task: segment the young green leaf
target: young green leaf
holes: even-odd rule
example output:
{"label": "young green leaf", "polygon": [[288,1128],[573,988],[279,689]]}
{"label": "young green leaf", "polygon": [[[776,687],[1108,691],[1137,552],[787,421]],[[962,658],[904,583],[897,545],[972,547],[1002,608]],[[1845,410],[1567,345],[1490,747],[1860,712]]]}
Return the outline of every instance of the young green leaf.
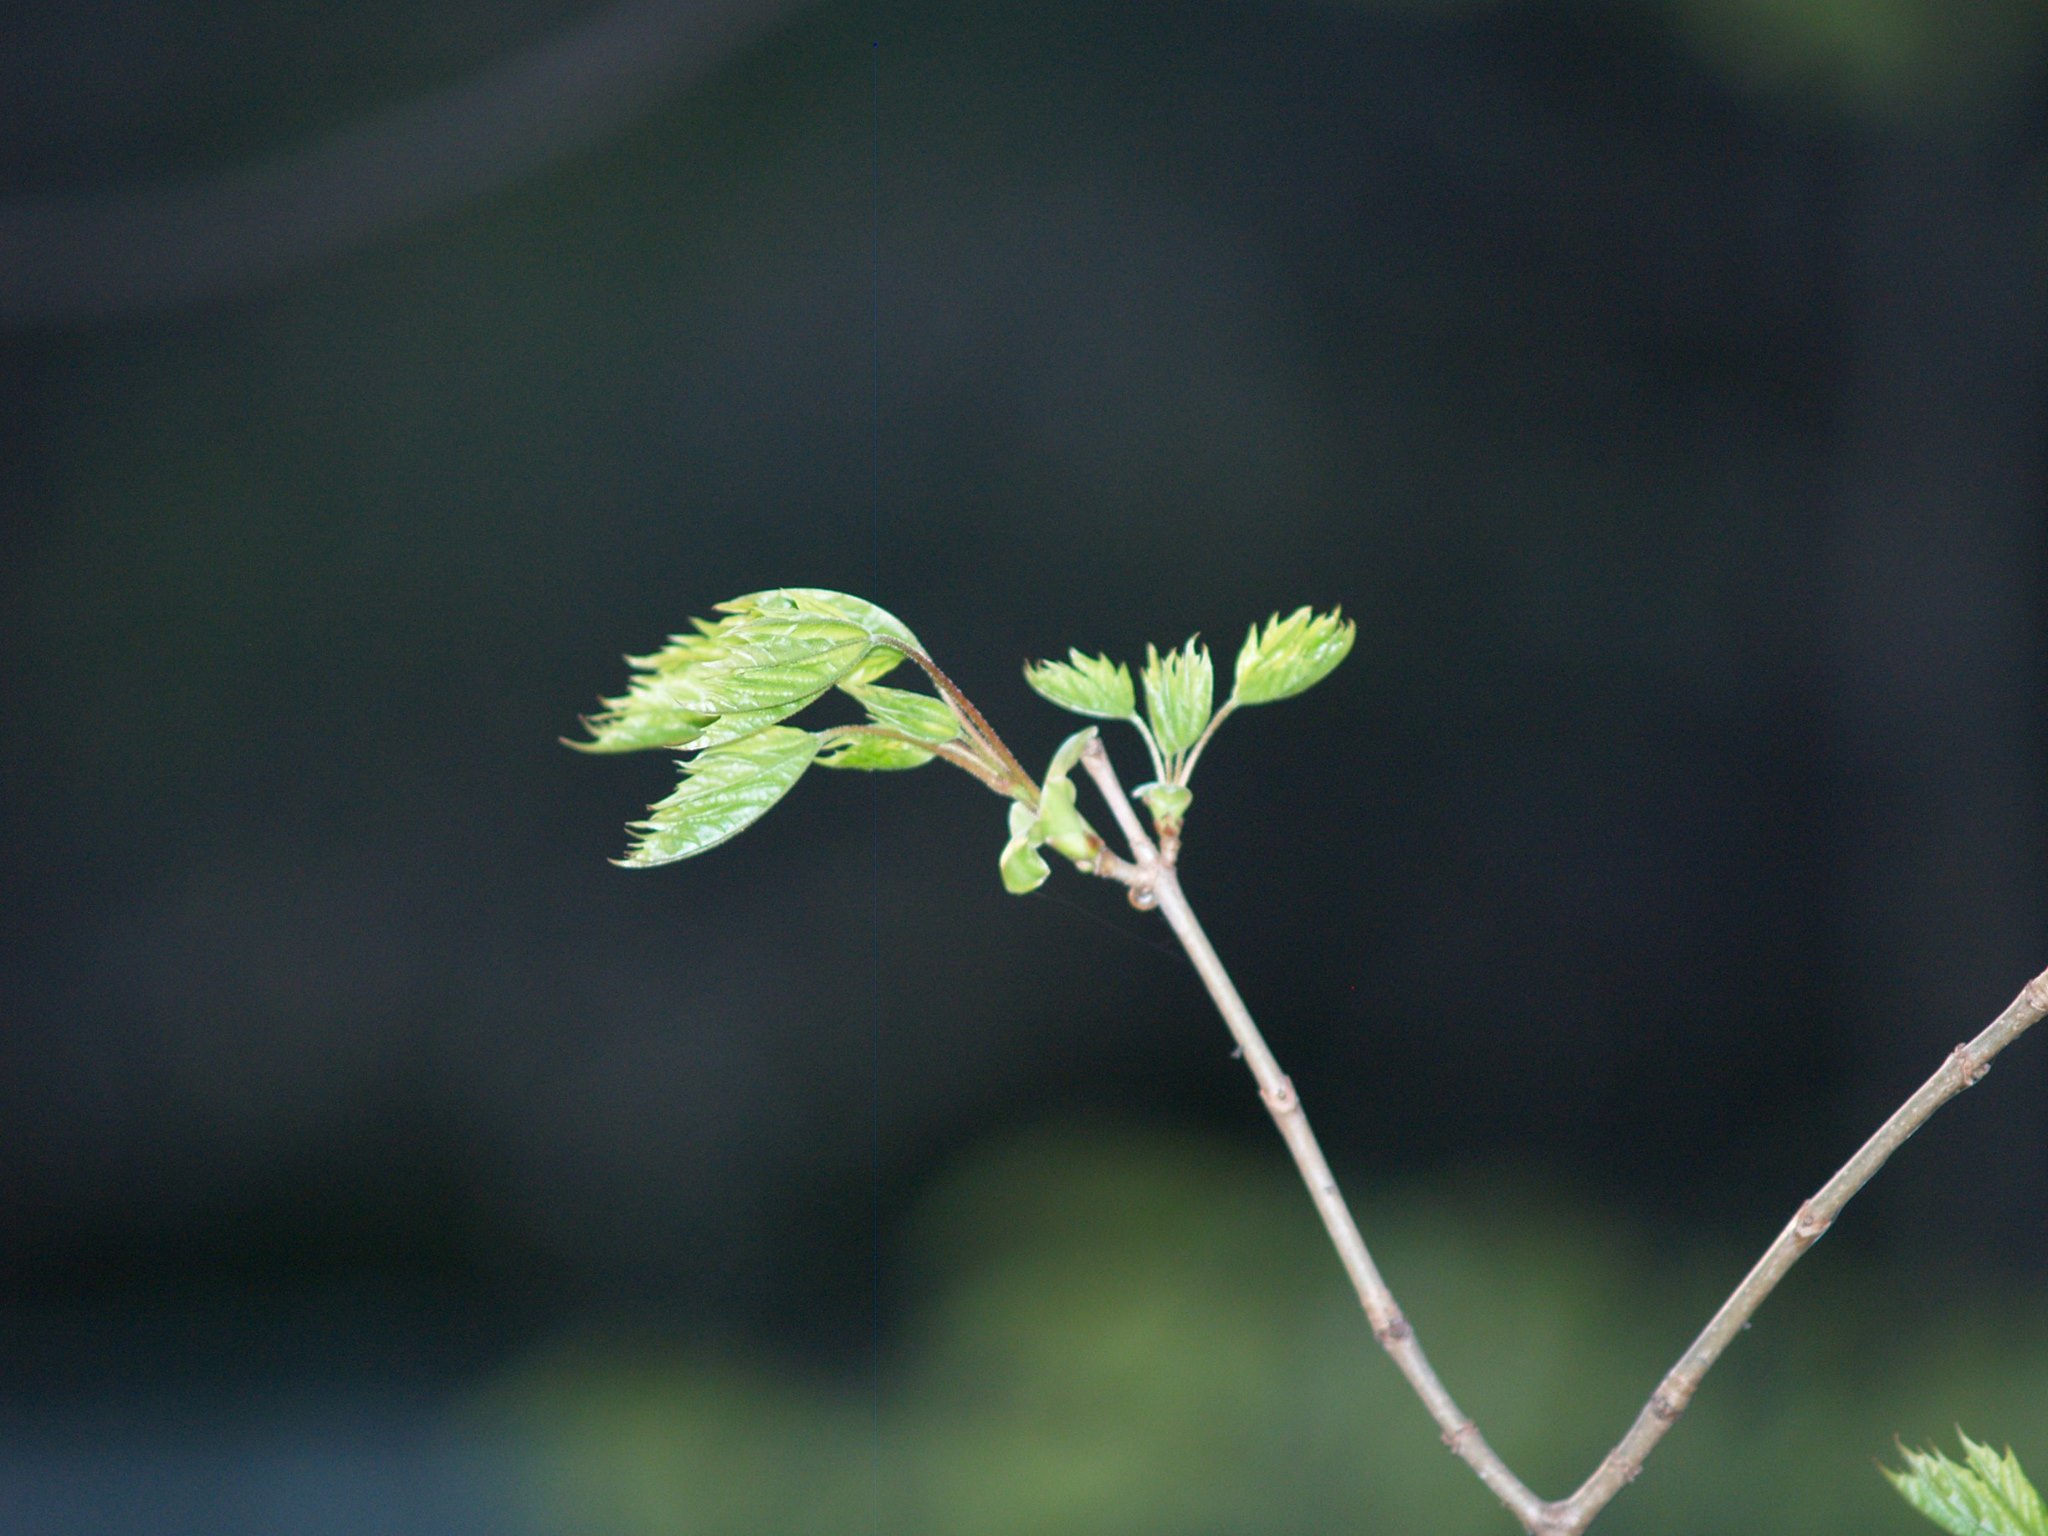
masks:
{"label": "young green leaf", "polygon": [[705,711],[702,691],[692,694],[693,709],[675,704],[662,679],[637,679],[627,695],[605,700],[606,711],[583,720],[592,740],[564,742],[574,749],[591,753],[611,753],[652,749],[695,750],[725,745],[783,721],[823,696],[825,689],[801,693],[771,707],[715,713]]}
{"label": "young green leaf", "polygon": [[1355,638],[1355,624],[1341,619],[1341,608],[1318,616],[1304,606],[1283,620],[1276,613],[1262,629],[1254,624],[1236,661],[1233,701],[1238,704],[1256,704],[1279,700],[1301,693],[1327,676],[1349,653]]}
{"label": "young green leaf", "polygon": [[1080,715],[1121,720],[1135,715],[1135,691],[1128,667],[1121,663],[1113,663],[1105,656],[1089,657],[1076,648],[1070,650],[1067,662],[1049,661],[1026,665],[1024,675],[1029,687],[1057,706]]}
{"label": "young green leaf", "polygon": [[1076,864],[1088,864],[1103,844],[1076,808],[1077,789],[1071,780],[1062,779],[1045,785],[1042,791],[1040,809],[1032,830],[1036,838]]}
{"label": "young green leaf", "polygon": [[1143,675],[1146,709],[1159,750],[1171,759],[1195,744],[1210,720],[1213,698],[1213,665],[1207,648],[1191,637],[1182,649],[1162,655],[1149,645]]}
{"label": "young green leaf", "polygon": [[581,721],[593,739],[563,743],[590,754],[693,747],[717,717],[717,712],[669,686],[669,679],[686,675],[692,669],[721,662],[727,653],[714,636],[739,622],[731,619],[718,626],[694,619],[698,632],[671,636],[663,649],[648,655],[625,658],[638,675],[630,678],[627,693],[602,699],[604,710]]}
{"label": "young green leaf", "polygon": [[1090,863],[1103,846],[1103,841],[1076,809],[1077,792],[1070,776],[1086,748],[1100,733],[1092,726],[1072,734],[1057,749],[1044,774],[1036,833],[1039,838],[1079,866]]}
{"label": "young green leaf", "polygon": [[1131,792],[1147,806],[1156,829],[1163,831],[1169,828],[1178,828],[1184,821],[1192,800],[1192,791],[1184,785],[1165,783],[1145,783]]}
{"label": "young green leaf", "polygon": [[934,754],[911,743],[884,736],[860,734],[834,736],[817,758],[818,765],[826,768],[874,771],[896,771],[916,768],[932,760]]}
{"label": "young green leaf", "polygon": [[833,619],[798,616],[789,618],[771,617],[750,620],[715,638],[723,654],[662,675],[672,698],[723,714],[772,709],[797,700],[815,697],[848,677],[874,646],[867,630]]}
{"label": "young green leaf", "polygon": [[1049,872],[1037,848],[1048,845],[1078,866],[1089,867],[1104,846],[1101,838],[1076,810],[1077,790],[1070,776],[1083,751],[1098,733],[1095,727],[1089,727],[1069,737],[1056,752],[1045,773],[1036,810],[1019,801],[1013,801],[1009,813],[1010,837],[999,860],[1006,888],[1015,894],[1027,893],[1043,882]]}
{"label": "young green leaf", "polygon": [[661,650],[642,656],[629,656],[625,659],[634,669],[666,676],[681,673],[691,668],[724,660],[728,654],[721,637],[739,627],[743,619],[731,618],[715,623],[693,618],[694,632],[670,636]]}
{"label": "young green leaf", "polygon": [[1026,894],[1034,890],[1050,876],[1049,866],[1038,852],[1034,834],[1037,818],[1031,809],[1020,802],[1013,802],[1009,812],[1010,837],[999,857],[999,869],[1005,889],[1012,894]]}
{"label": "young green leaf", "polygon": [[1071,735],[1063,741],[1048,764],[1044,777],[1046,784],[1066,781],[1088,746],[1099,734],[1096,727],[1088,727]]}
{"label": "young green leaf", "polygon": [[942,700],[917,692],[875,685],[841,685],[845,690],[860,702],[874,723],[923,740],[940,743],[955,739],[959,734],[958,720]]}
{"label": "young green leaf", "polygon": [[718,716],[689,746],[694,749],[708,749],[736,741],[780,722],[799,712],[821,697],[826,689],[794,699],[769,709],[733,712]]}
{"label": "young green leaf", "polygon": [[629,694],[604,700],[605,710],[595,715],[583,717],[582,723],[592,738],[586,741],[564,739],[563,744],[582,752],[595,754],[627,752],[662,748],[679,749],[693,747],[718,716],[677,706],[664,701],[657,691],[636,685]]}
{"label": "young green leaf", "polygon": [[1906,1465],[1902,1471],[1879,1468],[1911,1506],[1953,1536],[2048,1536],[2048,1507],[2026,1477],[2010,1449],[2002,1456],[1958,1432],[1966,1454],[1961,1465],[1938,1452],[1919,1452],[1900,1448]]}
{"label": "young green leaf", "polygon": [[791,727],[774,726],[697,755],[683,764],[683,781],[673,793],[652,807],[647,820],[634,824],[637,840],[624,858],[615,861],[628,867],[651,867],[690,857],[730,839],[764,814],[796,783],[819,750],[820,737]]}
{"label": "young green leaf", "polygon": [[839,619],[792,611],[745,612],[711,625],[697,620],[697,632],[674,636],[660,652],[627,659],[637,671],[625,694],[603,700],[605,711],[584,721],[593,739],[570,745],[593,752],[715,747],[762,730],[801,710],[859,668],[875,642],[868,630]]}
{"label": "young green leaf", "polygon": [[[858,626],[872,635],[890,638],[920,653],[924,648],[912,631],[892,614],[874,604],[852,595],[825,589],[783,588],[751,594],[717,606],[720,611],[737,613],[798,612],[838,619]],[[872,682],[889,672],[904,659],[901,651],[889,646],[876,646],[844,681],[849,686]]]}

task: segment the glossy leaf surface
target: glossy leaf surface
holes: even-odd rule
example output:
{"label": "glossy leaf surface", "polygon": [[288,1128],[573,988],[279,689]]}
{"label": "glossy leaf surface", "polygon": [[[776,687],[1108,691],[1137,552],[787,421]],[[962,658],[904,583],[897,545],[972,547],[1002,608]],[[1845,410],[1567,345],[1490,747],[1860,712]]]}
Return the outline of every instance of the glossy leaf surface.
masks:
{"label": "glossy leaf surface", "polygon": [[819,750],[819,738],[810,732],[775,725],[724,746],[704,751],[683,764],[683,781],[674,792],[651,808],[647,819],[634,825],[636,841],[625,857],[616,862],[629,867],[651,867],[694,856],[735,836],[771,808],[800,778]]}
{"label": "glossy leaf surface", "polygon": [[1029,686],[1047,700],[1074,713],[1100,718],[1121,719],[1135,714],[1135,689],[1128,667],[1102,656],[1091,657],[1073,648],[1066,662],[1050,661],[1026,665],[1024,676]]}
{"label": "glossy leaf surface", "polygon": [[1272,702],[1299,694],[1324,679],[1349,653],[1355,640],[1356,624],[1342,619],[1340,609],[1319,616],[1304,606],[1283,620],[1276,613],[1262,628],[1254,624],[1236,661],[1233,700],[1244,705]]}
{"label": "glossy leaf surface", "polygon": [[[828,589],[780,588],[751,594],[717,606],[721,612],[772,612],[795,611],[840,620],[857,626],[873,635],[885,636],[921,653],[924,646],[904,623],[886,610],[862,598]],[[868,683],[886,674],[905,658],[893,647],[878,647],[845,679],[848,684]]]}
{"label": "glossy leaf surface", "polygon": [[888,737],[871,735],[846,735],[832,738],[817,759],[818,765],[826,768],[872,771],[899,771],[919,767],[931,761],[934,754],[913,744]]}
{"label": "glossy leaf surface", "polygon": [[1160,751],[1171,758],[1187,751],[1200,737],[1211,716],[1213,700],[1213,666],[1208,649],[1192,637],[1183,648],[1161,655],[1149,645],[1143,675],[1147,716]]}
{"label": "glossy leaf surface", "polygon": [[952,740],[960,734],[958,720],[944,702],[929,695],[900,689],[869,684],[850,686],[845,690],[859,701],[875,723],[927,741],[940,743]]}
{"label": "glossy leaf surface", "polygon": [[605,700],[606,710],[581,721],[592,738],[586,741],[564,739],[564,744],[576,750],[595,754],[628,752],[655,749],[681,749],[694,746],[717,715],[691,710],[666,702],[655,689],[642,694],[637,693]]}
{"label": "glossy leaf surface", "polygon": [[909,635],[899,621],[859,599],[801,589],[794,593],[764,593],[718,605],[725,618],[693,621],[694,631],[675,635],[657,652],[627,659],[636,672],[625,694],[603,700],[605,711],[584,721],[592,740],[571,744],[592,752],[715,747],[770,727],[809,705],[830,688],[878,675],[901,659],[898,651],[878,645],[877,636]]}

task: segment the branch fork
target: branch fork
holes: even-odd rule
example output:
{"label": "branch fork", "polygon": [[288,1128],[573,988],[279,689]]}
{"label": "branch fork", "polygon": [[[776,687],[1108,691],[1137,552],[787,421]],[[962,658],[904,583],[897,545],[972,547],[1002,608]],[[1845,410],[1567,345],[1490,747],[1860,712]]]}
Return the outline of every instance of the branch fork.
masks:
{"label": "branch fork", "polygon": [[1127,885],[1132,905],[1161,912],[1188,954],[1251,1071],[1263,1100],[1291,1154],[1379,1342],[1409,1382],[1441,1430],[1441,1437],[1533,1536],[1579,1536],[1613,1497],[1639,1474],[1650,1451],[1682,1415],[1707,1372],[1790,1268],[1830,1228],[1842,1209],[1887,1160],[1941,1105],[1984,1078],[1996,1054],[2048,1012],[2048,971],[2031,980],[2007,1009],[1971,1041],[1955,1046],[1936,1071],[1796,1213],[1653,1392],[1628,1431],[1575,1492],[1560,1500],[1543,1500],[1517,1477],[1445,1390],[1370,1254],[1314,1137],[1296,1090],[1274,1057],[1182,893],[1175,863],[1177,836],[1163,850],[1144,829],[1099,740],[1090,741],[1080,759],[1131,848],[1128,860],[1104,846],[1092,866],[1094,873]]}
{"label": "branch fork", "polygon": [[[1543,1501],[1510,1470],[1443,1386],[1372,1258],[1314,1136],[1302,1105],[1186,900],[1176,872],[1182,821],[1191,799],[1186,778],[1219,724],[1237,708],[1292,697],[1326,677],[1353,647],[1356,624],[1305,607],[1252,628],[1238,656],[1229,700],[1214,711],[1212,658],[1194,639],[1163,659],[1148,646],[1141,719],[1127,667],[1071,650],[1069,661],[1027,665],[1026,683],[1053,703],[1087,717],[1129,721],[1143,738],[1158,779],[1141,789],[1157,838],[1142,825],[1093,727],[1067,738],[1039,783],[899,620],[862,599],[818,588],[777,588],[717,605],[722,617],[631,663],[638,675],[587,724],[592,740],[571,745],[600,753],[666,747],[689,752],[681,788],[652,807],[623,863],[641,868],[691,857],[732,838],[777,802],[812,763],[874,769],[945,759],[1011,801],[1011,838],[998,863],[1007,889],[1031,891],[1050,873],[1038,849],[1045,845],[1083,869],[1123,884],[1134,907],[1159,911],[1176,935],[1226,1024],[1291,1155],[1377,1339],[1422,1401],[1446,1443],[1534,1536],[1577,1536],[1640,1468],[1729,1343],[1802,1254],[1826,1232],[1850,1199],[1941,1104],[1982,1079],[1996,1055],[2048,1012],[2048,971],[2035,978],[1988,1028],[1951,1051],[1939,1068],[1798,1211],[1655,1389],[1629,1429],[1579,1489],[1563,1500]],[[901,702],[880,710],[861,670],[876,651],[892,651],[924,672],[953,720],[945,735],[899,731]],[[836,686],[864,699],[870,723],[810,732],[777,723]],[[1129,857],[1113,851],[1076,811],[1070,771],[1079,760],[1125,836]],[[820,758],[827,747],[879,740],[917,749],[858,760],[853,749]]]}

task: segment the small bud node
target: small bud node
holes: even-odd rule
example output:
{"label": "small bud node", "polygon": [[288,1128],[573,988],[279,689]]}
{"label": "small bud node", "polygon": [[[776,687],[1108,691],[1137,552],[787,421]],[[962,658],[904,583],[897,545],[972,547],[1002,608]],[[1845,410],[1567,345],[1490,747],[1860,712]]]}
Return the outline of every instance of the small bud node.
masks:
{"label": "small bud node", "polygon": [[1811,1199],[1802,1203],[1793,1223],[1794,1237],[1801,1242],[1809,1244],[1815,1241],[1828,1230],[1832,1223],[1832,1217],[1822,1217],[1815,1209]]}
{"label": "small bud node", "polygon": [[2048,1015],[2048,973],[2044,973],[2029,983],[2023,991],[2022,997],[2027,1007],[2038,1015]]}
{"label": "small bud node", "polygon": [[1958,1044],[1951,1053],[1949,1063],[1953,1067],[1962,1087],[1973,1087],[1989,1073],[1991,1062],[1979,1056],[1966,1044]]}

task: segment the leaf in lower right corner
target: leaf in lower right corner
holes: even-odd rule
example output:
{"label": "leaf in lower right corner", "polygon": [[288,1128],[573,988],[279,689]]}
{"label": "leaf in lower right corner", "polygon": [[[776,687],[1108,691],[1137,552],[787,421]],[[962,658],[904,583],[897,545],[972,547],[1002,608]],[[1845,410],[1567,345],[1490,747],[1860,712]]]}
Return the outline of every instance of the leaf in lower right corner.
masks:
{"label": "leaf in lower right corner", "polygon": [[1963,1463],[1954,1462],[1938,1451],[1900,1450],[1906,1466],[1901,1470],[1880,1469],[1912,1507],[1953,1536],[2048,1536],[2048,1509],[2008,1447],[2003,1456],[1959,1433],[1966,1455]]}

